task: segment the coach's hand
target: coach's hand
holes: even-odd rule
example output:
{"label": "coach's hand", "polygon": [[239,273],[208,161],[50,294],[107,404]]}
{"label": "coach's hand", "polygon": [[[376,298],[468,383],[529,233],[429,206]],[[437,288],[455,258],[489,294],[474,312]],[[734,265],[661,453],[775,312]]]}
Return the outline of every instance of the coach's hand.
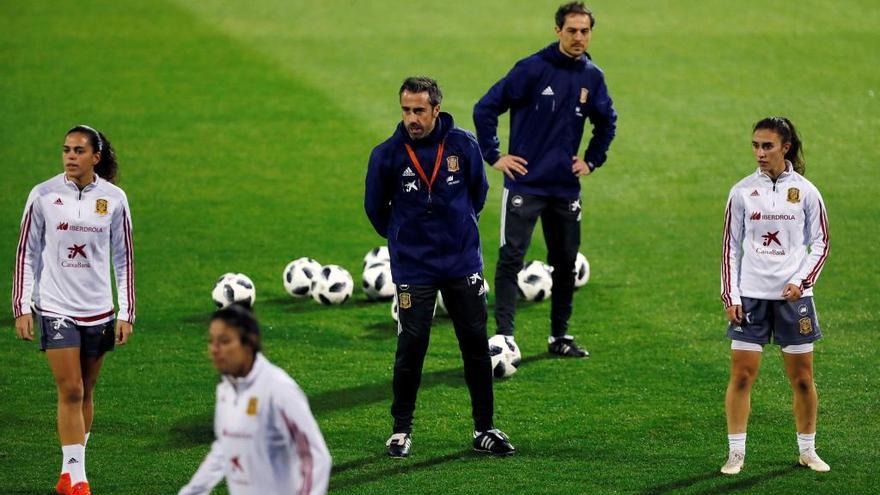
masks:
{"label": "coach's hand", "polygon": [[572,171],[576,176],[580,177],[589,175],[591,172],[589,165],[583,160],[577,156],[572,157],[573,162],[572,167]]}
{"label": "coach's hand", "polygon": [[491,166],[494,168],[504,173],[509,178],[512,180],[516,180],[513,174],[515,172],[521,175],[527,175],[527,162],[524,158],[514,155],[503,155]]}
{"label": "coach's hand", "polygon": [[32,314],[23,314],[16,318],[15,319],[15,327],[18,338],[20,339],[29,341],[33,340],[33,319]]}
{"label": "coach's hand", "polygon": [[741,324],[743,316],[742,307],[741,305],[732,305],[726,308],[727,317],[730,322],[737,325]]}
{"label": "coach's hand", "polygon": [[132,324],[129,322],[121,320],[117,320],[115,329],[116,341],[119,345],[124,345],[128,342],[129,337],[133,330]]}
{"label": "coach's hand", "polygon": [[782,294],[783,298],[790,302],[794,302],[801,298],[802,293],[799,287],[793,284],[786,284],[783,290]]}

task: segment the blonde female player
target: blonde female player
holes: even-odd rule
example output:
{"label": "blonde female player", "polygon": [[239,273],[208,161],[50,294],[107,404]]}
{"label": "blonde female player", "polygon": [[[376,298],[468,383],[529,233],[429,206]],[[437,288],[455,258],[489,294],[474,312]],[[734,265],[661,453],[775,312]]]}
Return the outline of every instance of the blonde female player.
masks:
{"label": "blonde female player", "polygon": [[750,391],[758,372],[763,346],[771,342],[781,347],[785,369],[793,392],[793,408],[800,454],[799,463],[819,472],[829,471],[830,467],[816,454],[815,441],[817,409],[817,394],[813,378],[813,342],[822,337],[813,300],[813,289],[829,253],[829,235],[825,207],[818,189],[805,178],[801,141],[791,121],[786,118],[773,117],[760,120],[753,128],[752,147],[759,169],[740,181],[731,189],[725,214],[721,285],[721,296],[730,323],[726,334],[731,340],[732,368],[725,399],[729,445],[729,458],[720,471],[725,474],[738,474],[744,464],[746,432],[750,406]]}
{"label": "blonde female player", "polygon": [[[25,206],[15,264],[12,299],[16,333],[21,340],[33,340],[35,325],[40,331],[41,350],[45,351],[57,388],[57,426],[62,448],[61,474],[55,490],[61,495],[91,495],[85,469],[85,449],[94,416],[93,393],[105,353],[128,341],[135,315],[135,293],[131,218],[126,195],[114,182],[118,167],[111,143],[102,133],[87,125],[78,125],[67,132],[63,146],[63,172],[33,188]],[[118,318],[114,312],[110,274],[112,264],[118,295]]]}

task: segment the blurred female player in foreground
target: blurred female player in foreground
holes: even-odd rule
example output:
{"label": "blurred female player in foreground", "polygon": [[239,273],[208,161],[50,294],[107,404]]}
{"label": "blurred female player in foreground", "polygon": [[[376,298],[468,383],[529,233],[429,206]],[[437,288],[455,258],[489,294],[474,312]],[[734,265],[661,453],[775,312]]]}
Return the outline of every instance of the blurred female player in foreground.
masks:
{"label": "blurred female player in foreground", "polygon": [[285,371],[269,362],[260,352],[260,333],[257,320],[249,310],[237,303],[213,313],[209,327],[209,351],[215,367],[224,376],[217,386],[214,428],[216,438],[209,453],[188,484],[179,491],[179,495],[207,495],[224,477],[231,495],[324,494],[327,490],[331,467],[331,458],[319,428],[310,410],[306,397],[296,383]]}

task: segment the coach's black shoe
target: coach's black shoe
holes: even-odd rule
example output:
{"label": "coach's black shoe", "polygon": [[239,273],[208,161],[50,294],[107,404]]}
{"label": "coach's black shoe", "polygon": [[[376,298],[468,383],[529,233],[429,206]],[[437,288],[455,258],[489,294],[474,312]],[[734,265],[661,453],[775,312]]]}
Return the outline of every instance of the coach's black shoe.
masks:
{"label": "coach's black shoe", "polygon": [[390,457],[401,458],[409,456],[411,447],[411,435],[408,433],[395,433],[390,437],[386,443],[387,450]]}
{"label": "coach's black shoe", "polygon": [[473,447],[476,452],[484,452],[499,456],[507,456],[515,453],[515,448],[509,441],[508,437],[500,429],[495,428],[482,432],[474,431],[474,436]]}
{"label": "coach's black shoe", "polygon": [[550,337],[551,341],[548,345],[548,350],[550,353],[565,357],[585,358],[589,357],[589,351],[579,347],[574,341],[574,337],[567,335],[561,337]]}

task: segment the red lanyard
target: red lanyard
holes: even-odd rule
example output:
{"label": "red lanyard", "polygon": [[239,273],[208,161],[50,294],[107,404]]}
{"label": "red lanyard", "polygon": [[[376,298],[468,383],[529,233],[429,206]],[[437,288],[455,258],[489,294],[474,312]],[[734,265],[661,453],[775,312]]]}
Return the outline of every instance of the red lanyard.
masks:
{"label": "red lanyard", "polygon": [[431,193],[432,186],[435,181],[439,171],[445,144],[445,139],[440,142],[436,156],[434,167],[431,179],[429,181],[416,155],[411,147],[408,143],[405,143],[406,150],[413,165],[421,178],[428,187],[428,193]]}

